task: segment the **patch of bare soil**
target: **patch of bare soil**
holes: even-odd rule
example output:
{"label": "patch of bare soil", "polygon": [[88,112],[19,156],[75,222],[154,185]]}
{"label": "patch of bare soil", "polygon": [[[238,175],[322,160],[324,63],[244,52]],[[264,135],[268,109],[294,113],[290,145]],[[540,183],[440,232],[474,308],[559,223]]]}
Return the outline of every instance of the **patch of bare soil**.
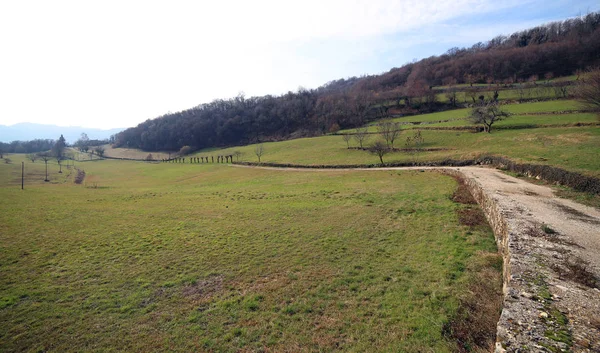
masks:
{"label": "patch of bare soil", "polygon": [[223,276],[212,276],[205,279],[199,280],[193,283],[187,285],[182,288],[182,294],[186,297],[193,299],[203,299],[211,297],[213,294],[217,293],[222,290],[223,284]]}

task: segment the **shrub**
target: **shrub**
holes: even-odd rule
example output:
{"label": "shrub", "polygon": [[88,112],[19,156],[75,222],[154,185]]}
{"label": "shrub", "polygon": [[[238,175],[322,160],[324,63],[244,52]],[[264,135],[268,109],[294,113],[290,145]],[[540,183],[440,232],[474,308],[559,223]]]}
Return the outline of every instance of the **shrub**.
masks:
{"label": "shrub", "polygon": [[181,149],[179,151],[179,155],[183,156],[189,154],[194,151],[193,150],[192,147],[186,145],[186,146],[181,147]]}

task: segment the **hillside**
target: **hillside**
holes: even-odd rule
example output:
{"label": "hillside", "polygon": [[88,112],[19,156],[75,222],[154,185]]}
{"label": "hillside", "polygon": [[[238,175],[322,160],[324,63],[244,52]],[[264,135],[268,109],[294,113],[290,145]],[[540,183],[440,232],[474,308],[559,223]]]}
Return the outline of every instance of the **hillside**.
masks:
{"label": "hillside", "polygon": [[469,48],[452,48],[444,54],[392,69],[382,75],[336,80],[314,90],[304,89],[279,96],[245,97],[241,95],[232,99],[218,100],[186,110],[152,119],[117,134],[115,147],[138,148],[147,151],[176,151],[186,144],[194,149],[245,144],[260,141],[273,141],[305,136],[314,136],[342,129],[356,127],[375,119],[389,116],[391,108],[403,115],[445,110],[468,104],[468,98],[462,102],[445,98],[447,93],[460,88],[464,97],[475,97],[490,92],[513,96],[521,101],[531,99],[520,94],[542,84],[553,93],[546,98],[566,98],[571,81],[552,80],[553,77],[573,75],[576,81],[581,70],[600,63],[600,13],[592,13],[587,16],[543,25],[507,36],[499,36],[485,43],[478,43]]}

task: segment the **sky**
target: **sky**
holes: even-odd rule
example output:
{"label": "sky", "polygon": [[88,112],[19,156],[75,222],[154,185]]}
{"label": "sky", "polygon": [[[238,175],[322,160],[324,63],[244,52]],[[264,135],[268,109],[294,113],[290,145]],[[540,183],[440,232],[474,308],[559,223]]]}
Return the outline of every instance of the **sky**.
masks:
{"label": "sky", "polygon": [[315,88],[329,81],[347,77],[382,73],[417,59],[442,54],[452,47],[463,47],[545,23],[600,11],[600,2],[567,0],[366,0],[311,0],[295,1],[277,0],[161,1],[145,0],[61,1],[0,1],[0,126],[25,122],[104,129],[134,126],[148,119],[193,107],[220,98],[230,98],[242,93],[247,96],[276,95],[301,88]]}

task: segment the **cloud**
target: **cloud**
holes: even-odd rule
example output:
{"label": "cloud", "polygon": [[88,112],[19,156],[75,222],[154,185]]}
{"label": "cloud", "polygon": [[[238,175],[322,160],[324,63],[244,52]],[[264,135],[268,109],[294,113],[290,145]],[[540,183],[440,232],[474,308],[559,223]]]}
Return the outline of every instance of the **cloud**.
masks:
{"label": "cloud", "polygon": [[[496,30],[493,14],[538,3],[534,1],[451,0],[369,0],[314,0],[294,1],[268,0],[242,1],[120,1],[108,0],[96,2],[55,0],[51,1],[8,1],[0,3],[0,118],[0,124],[28,121],[102,127],[130,126],[165,113],[188,108],[213,99],[230,97],[244,90],[248,95],[277,94],[302,86],[312,88],[336,78],[381,72],[417,57],[441,53],[451,46],[480,38],[489,21]],[[470,24],[471,19],[485,19],[477,25]]]}

